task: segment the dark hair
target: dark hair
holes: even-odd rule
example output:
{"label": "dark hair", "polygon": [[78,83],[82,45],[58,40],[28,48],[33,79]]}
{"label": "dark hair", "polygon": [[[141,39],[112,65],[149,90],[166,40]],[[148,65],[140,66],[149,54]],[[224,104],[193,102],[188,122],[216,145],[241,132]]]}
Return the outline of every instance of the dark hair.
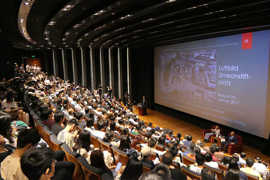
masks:
{"label": "dark hair", "polygon": [[12,121],[10,116],[0,116],[0,135],[5,136],[3,137],[9,138],[11,134],[11,121]]}
{"label": "dark hair", "polygon": [[177,136],[179,139],[180,139],[182,135],[180,134],[182,133],[178,133]]}
{"label": "dark hair", "polygon": [[50,115],[52,112],[52,111],[47,108],[49,107],[46,108],[41,110],[41,112],[40,117],[41,121],[47,121],[48,120]]}
{"label": "dark hair", "polygon": [[93,126],[94,124],[94,119],[90,118],[92,119],[88,119],[86,123],[86,126],[89,128]]}
{"label": "dark hair", "polygon": [[148,143],[149,147],[153,148],[156,144],[156,140],[153,138],[151,138]]}
{"label": "dark hair", "polygon": [[249,157],[246,161],[246,163],[248,167],[252,167],[254,163],[254,160],[250,158]]}
{"label": "dark hair", "polygon": [[19,132],[17,142],[17,148],[23,148],[27,145],[30,144],[35,145],[39,142],[41,138],[36,129],[23,129]]}
{"label": "dark hair", "polygon": [[88,151],[90,150],[91,138],[90,133],[88,131],[82,130],[84,131],[80,132],[78,139],[78,142],[80,146],[81,147],[87,150]]}
{"label": "dark hair", "polygon": [[245,152],[241,152],[240,155],[241,158],[245,158],[246,157],[246,153]]}
{"label": "dark hair", "polygon": [[90,156],[91,166],[104,170],[104,171],[112,176],[112,172],[110,170],[106,165],[104,159],[103,152],[100,150],[95,150],[93,151],[92,151]]}
{"label": "dark hair", "polygon": [[162,164],[160,164],[156,166],[155,167],[152,171],[156,173],[160,176],[165,180],[166,178],[166,180],[171,179],[171,174],[170,169],[166,166]]}
{"label": "dark hair", "polygon": [[201,180],[215,180],[215,178],[216,174],[208,168],[203,168],[201,172]]}
{"label": "dark hair", "polygon": [[192,141],[192,136],[188,135],[186,139],[189,141]]}
{"label": "dark hair", "polygon": [[141,162],[139,161],[137,161],[133,159],[129,159],[120,179],[121,180],[136,180],[140,177],[143,172],[143,166]]}
{"label": "dark hair", "polygon": [[208,162],[212,161],[212,157],[210,153],[207,152],[205,155],[205,160]]}
{"label": "dark hair", "polygon": [[210,151],[213,155],[216,151],[216,145],[211,145],[210,147]]}
{"label": "dark hair", "polygon": [[229,165],[228,169],[239,170],[239,167],[237,162],[238,162],[236,159],[232,158]]}
{"label": "dark hair", "polygon": [[225,174],[224,180],[240,180],[240,171],[230,170],[228,172],[227,170],[226,176]]}
{"label": "dark hair", "polygon": [[222,163],[225,165],[228,165],[230,163],[231,159],[232,158],[228,156],[224,156],[224,157],[221,162]]}
{"label": "dark hair", "polygon": [[58,112],[54,114],[54,118],[56,123],[58,123],[63,119],[64,115],[62,112]]}
{"label": "dark hair", "polygon": [[73,119],[70,120],[66,123],[69,125],[78,125],[77,120],[73,118]]}
{"label": "dark hair", "polygon": [[53,153],[49,148],[45,148],[39,149],[41,148],[36,148],[34,149],[30,149],[23,154],[20,161],[21,165],[21,168],[23,172],[28,178],[30,180],[39,180],[42,175],[43,174],[44,174],[49,167],[50,169],[53,161]]}
{"label": "dark hair", "polygon": [[205,159],[203,155],[201,153],[197,153],[195,156],[196,162],[199,166],[204,164]]}
{"label": "dark hair", "polygon": [[115,131],[115,126],[116,126],[115,122],[111,122],[110,125],[110,129],[111,131]]}
{"label": "dark hair", "polygon": [[125,151],[123,150],[130,149],[131,144],[130,140],[128,136],[124,136],[122,137],[121,138],[119,148],[119,149]]}
{"label": "dark hair", "polygon": [[171,153],[172,152],[165,152],[167,153],[163,154],[162,158],[162,162],[167,165],[168,165],[168,166],[172,164],[173,156]]}

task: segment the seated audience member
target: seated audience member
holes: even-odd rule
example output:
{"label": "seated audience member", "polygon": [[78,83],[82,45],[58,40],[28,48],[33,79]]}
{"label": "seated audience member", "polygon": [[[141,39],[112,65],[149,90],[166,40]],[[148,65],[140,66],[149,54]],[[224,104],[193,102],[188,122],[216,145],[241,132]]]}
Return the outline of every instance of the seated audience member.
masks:
{"label": "seated audience member", "polygon": [[91,147],[90,149],[91,141],[91,136],[89,132],[85,130],[79,133],[78,142],[77,146],[78,144],[77,152],[86,159],[88,159],[90,156],[91,151],[90,153]]}
{"label": "seated audience member", "polygon": [[192,142],[192,136],[188,135],[184,137],[186,138],[183,140],[183,143],[186,148],[190,147],[190,145]]}
{"label": "seated audience member", "polygon": [[125,168],[120,178],[120,180],[138,180],[138,179],[141,175],[143,171],[143,166],[141,162],[133,159],[129,159]]}
{"label": "seated audience member", "polygon": [[203,165],[205,160],[203,155],[199,153],[197,153],[195,157],[196,161],[196,163],[189,166],[189,170],[190,170],[195,173],[200,175],[203,168],[204,168]]}
{"label": "seated audience member", "polygon": [[205,160],[206,162],[204,164],[210,167],[214,168],[219,169],[218,163],[213,161],[212,159],[212,155],[210,153],[206,153],[205,156]]}
{"label": "seated audience member", "polygon": [[30,149],[23,154],[21,158],[20,163],[21,169],[26,177],[24,178],[31,180],[50,180],[54,176],[55,170],[54,154],[50,149],[44,148],[41,149],[37,148],[33,148],[35,149]]}
{"label": "seated audience member", "polygon": [[215,153],[214,151],[214,156],[217,161],[220,162],[221,162],[224,157],[224,153],[225,152],[221,151],[221,148],[217,146],[216,149]]}
{"label": "seated audience member", "polygon": [[205,141],[209,141],[210,136],[215,135],[213,136],[219,137],[220,135],[220,129],[218,125],[215,125],[217,126],[213,126],[215,127],[211,129],[211,132],[207,133],[205,133],[204,139]]}
{"label": "seated audience member", "polygon": [[241,167],[247,166],[246,165],[246,159],[245,161],[246,157],[246,153],[245,152],[241,152],[239,158],[239,163]]}
{"label": "seated audience member", "polygon": [[[172,180],[186,180],[186,175],[184,175],[180,169],[181,168],[174,168],[172,165],[173,157],[172,153],[168,152],[164,153],[161,159],[161,164],[163,164],[168,168],[169,168]],[[156,170],[156,167],[155,168]]]}
{"label": "seated audience member", "polygon": [[0,163],[9,155],[13,152],[12,151],[11,149],[6,147],[6,141],[10,141],[7,139],[10,139],[11,135],[11,120],[10,116],[0,116]]}
{"label": "seated audience member", "polygon": [[65,157],[65,152],[60,150],[61,151],[58,151],[54,152],[54,159],[56,160],[55,165],[55,171],[54,176],[50,179],[55,180],[72,180],[72,176],[75,168],[75,166],[72,162],[66,161],[64,161]]}
{"label": "seated audience member", "polygon": [[47,107],[41,110],[40,118],[43,124],[49,127],[50,129],[54,123],[55,124],[54,120],[54,116],[52,111]]}
{"label": "seated audience member", "polygon": [[20,131],[18,136],[17,143],[17,148],[12,154],[8,156],[2,161],[1,166],[1,175],[4,179],[13,180],[19,179],[22,180],[27,180],[21,169],[20,162],[21,157],[23,153],[37,144],[40,140],[40,136],[38,133],[35,129],[25,129]]}
{"label": "seated audience member", "polygon": [[112,177],[113,177],[113,175],[111,171],[106,165],[104,160],[104,156],[102,151],[98,150],[95,150],[91,152],[90,160],[91,162],[91,166],[92,166],[100,170],[102,172],[99,174],[103,175],[101,174],[107,174]]}
{"label": "seated audience member", "polygon": [[63,130],[59,132],[57,136],[57,140],[63,143],[65,143],[70,147],[68,148],[72,149],[74,145],[75,136],[76,138],[77,134],[76,127],[77,123],[75,119],[71,119],[73,120],[68,121],[66,126]]}
{"label": "seated audience member", "polygon": [[242,172],[240,170],[237,162],[239,162],[236,159],[232,158],[228,168],[227,172],[225,176],[225,180],[247,180],[247,176]]}
{"label": "seated audience member", "polygon": [[216,180],[217,178],[215,177],[217,177],[215,173],[208,168],[206,168],[206,167],[202,169],[201,174],[201,180]]}
{"label": "seated audience member", "polygon": [[210,147],[210,152],[212,156],[212,160],[216,162],[219,160],[215,157],[214,153],[215,154],[217,146],[214,144],[213,143]]}
{"label": "seated audience member", "polygon": [[224,156],[224,157],[221,162],[221,164],[228,167],[232,158],[228,156]]}
{"label": "seated audience member", "polygon": [[268,170],[267,166],[262,162],[260,157],[257,157],[255,160],[254,164],[253,164],[252,168],[258,172],[259,172],[262,177],[262,178],[266,178],[267,175],[269,171]]}
{"label": "seated audience member", "polygon": [[250,158],[249,157],[246,161],[246,167],[240,169],[241,171],[247,174],[248,174],[259,177],[259,180],[262,180],[262,178],[259,172],[258,172],[252,168],[253,164],[254,164],[254,160]]}
{"label": "seated audience member", "polygon": [[60,112],[56,113],[55,112],[54,117],[55,123],[52,125],[51,130],[51,131],[57,136],[60,131],[64,129],[64,123],[63,125],[64,118],[64,114]]}
{"label": "seated audience member", "polygon": [[152,153],[151,148],[150,149],[147,145],[145,148],[144,146],[141,150],[142,157],[141,161],[143,165],[144,166],[148,168],[152,169],[154,168],[154,164],[152,160],[151,161],[151,157]]}
{"label": "seated audience member", "polygon": [[1,107],[4,111],[9,112],[13,109],[16,109],[18,107],[16,102],[14,101],[13,94],[11,91],[9,91],[6,96],[6,97],[1,103]]}

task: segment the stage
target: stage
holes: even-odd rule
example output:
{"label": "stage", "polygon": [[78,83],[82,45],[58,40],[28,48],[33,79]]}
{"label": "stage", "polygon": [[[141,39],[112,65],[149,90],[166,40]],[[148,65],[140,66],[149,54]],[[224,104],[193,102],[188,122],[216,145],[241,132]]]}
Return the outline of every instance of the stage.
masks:
{"label": "stage", "polygon": [[[202,135],[202,129],[199,127],[189,122],[182,121],[180,117],[178,118],[171,116],[161,112],[155,110],[147,109],[147,115],[145,116],[140,116],[138,111],[138,107],[137,106],[133,106],[133,112],[139,115],[139,118],[145,121],[146,122],[151,122],[154,126],[158,126],[163,128],[167,128],[173,130],[175,134],[176,133],[180,132],[182,135],[182,137],[186,135],[190,135],[193,137],[193,141],[200,140],[203,142]],[[270,157],[265,155],[261,153],[259,149],[256,149],[252,147],[248,146],[244,144],[243,149],[243,150],[247,155],[247,157],[252,157],[254,158],[258,156],[268,163],[270,163]]]}

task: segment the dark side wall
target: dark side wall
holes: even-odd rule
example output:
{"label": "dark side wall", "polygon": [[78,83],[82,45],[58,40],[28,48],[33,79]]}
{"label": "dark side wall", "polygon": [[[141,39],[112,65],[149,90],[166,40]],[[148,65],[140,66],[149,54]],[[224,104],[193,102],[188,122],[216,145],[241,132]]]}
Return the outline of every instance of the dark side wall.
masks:
{"label": "dark side wall", "polygon": [[154,65],[153,48],[151,47],[144,47],[142,48],[132,48],[131,51],[131,69],[132,77],[131,75],[132,87],[132,91],[133,97],[136,102],[140,102],[142,101],[142,97],[145,96],[148,104],[148,107],[152,108],[154,103]]}

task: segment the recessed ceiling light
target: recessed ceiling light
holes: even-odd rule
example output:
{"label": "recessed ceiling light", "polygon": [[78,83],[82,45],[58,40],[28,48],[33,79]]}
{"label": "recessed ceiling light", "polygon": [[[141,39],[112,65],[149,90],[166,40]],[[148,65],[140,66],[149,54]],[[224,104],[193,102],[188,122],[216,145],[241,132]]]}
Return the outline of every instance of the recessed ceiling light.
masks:
{"label": "recessed ceiling light", "polygon": [[77,24],[72,27],[75,28],[75,29],[80,27],[81,25],[82,24]]}
{"label": "recessed ceiling light", "polygon": [[50,39],[47,37],[43,39],[48,40]]}
{"label": "recessed ceiling light", "polygon": [[62,41],[66,41],[66,38],[62,38]]}
{"label": "recessed ceiling light", "polygon": [[23,3],[25,4],[24,5],[30,6],[31,4],[31,3],[27,1]]}
{"label": "recessed ceiling light", "polygon": [[84,34],[84,36],[86,37],[90,34],[88,33]]}
{"label": "recessed ceiling light", "polygon": [[51,26],[52,26],[56,24],[56,22],[55,21],[51,21],[47,24]]}
{"label": "recessed ceiling light", "polygon": [[67,11],[71,10],[74,6],[75,5],[67,5],[61,10],[63,11]]}
{"label": "recessed ceiling light", "polygon": [[66,32],[65,35],[66,36],[70,35],[70,32]]}
{"label": "recessed ceiling light", "polygon": [[49,34],[49,31],[45,31],[44,34],[47,35]]}
{"label": "recessed ceiling light", "polygon": [[176,0],[167,0],[167,4],[168,3],[176,2]]}

